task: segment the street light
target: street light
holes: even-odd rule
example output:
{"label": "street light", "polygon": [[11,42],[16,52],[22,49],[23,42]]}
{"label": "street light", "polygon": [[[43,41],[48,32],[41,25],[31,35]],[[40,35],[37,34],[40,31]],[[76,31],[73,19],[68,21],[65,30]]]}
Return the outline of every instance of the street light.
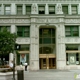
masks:
{"label": "street light", "polygon": [[14,48],[14,52],[13,63],[13,80],[15,80],[15,60],[16,54],[15,56],[16,50],[19,50],[20,49],[20,45],[19,44],[15,44]]}

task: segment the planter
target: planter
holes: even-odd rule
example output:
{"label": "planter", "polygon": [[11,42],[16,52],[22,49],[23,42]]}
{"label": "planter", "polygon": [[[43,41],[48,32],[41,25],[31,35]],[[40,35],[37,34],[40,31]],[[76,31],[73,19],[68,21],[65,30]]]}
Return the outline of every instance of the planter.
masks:
{"label": "planter", "polygon": [[[0,72],[0,80],[13,80],[13,72],[8,72],[4,73]],[[17,80],[17,72],[15,72],[15,80]]]}

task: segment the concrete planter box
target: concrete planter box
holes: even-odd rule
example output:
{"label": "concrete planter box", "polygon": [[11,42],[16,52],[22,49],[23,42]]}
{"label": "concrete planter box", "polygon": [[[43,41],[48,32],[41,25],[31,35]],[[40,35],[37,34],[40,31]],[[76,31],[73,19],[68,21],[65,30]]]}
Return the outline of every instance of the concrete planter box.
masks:
{"label": "concrete planter box", "polygon": [[[0,72],[0,80],[13,80],[13,72],[8,72],[4,73]],[[17,80],[17,72],[15,72],[15,80]]]}

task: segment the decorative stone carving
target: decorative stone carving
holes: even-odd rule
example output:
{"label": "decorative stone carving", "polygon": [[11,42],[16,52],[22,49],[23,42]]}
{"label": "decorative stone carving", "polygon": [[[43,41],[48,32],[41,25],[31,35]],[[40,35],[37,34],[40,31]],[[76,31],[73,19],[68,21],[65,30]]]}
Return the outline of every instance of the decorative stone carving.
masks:
{"label": "decorative stone carving", "polygon": [[16,41],[16,43],[23,44],[30,44],[30,38],[17,38]]}
{"label": "decorative stone carving", "polygon": [[0,23],[30,23],[30,20],[28,19],[0,19]]}
{"label": "decorative stone carving", "polygon": [[59,20],[57,19],[37,19],[37,21],[36,19],[37,23],[58,23]]}
{"label": "decorative stone carving", "polygon": [[71,24],[76,23],[80,23],[80,19],[65,19],[65,23],[73,23]]}
{"label": "decorative stone carving", "polygon": [[30,13],[34,14],[38,14],[38,7],[36,3],[33,3],[32,6],[32,12]]}
{"label": "decorative stone carving", "polygon": [[62,6],[59,2],[56,6],[56,14],[63,14],[62,10]]}

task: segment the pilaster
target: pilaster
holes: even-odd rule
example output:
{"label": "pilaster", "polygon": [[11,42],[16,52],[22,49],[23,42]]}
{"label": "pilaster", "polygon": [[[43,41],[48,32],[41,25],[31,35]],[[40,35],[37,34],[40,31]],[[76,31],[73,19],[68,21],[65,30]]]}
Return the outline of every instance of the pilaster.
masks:
{"label": "pilaster", "polygon": [[68,6],[68,14],[71,15],[72,14],[71,5],[70,3]]}
{"label": "pilaster", "polygon": [[31,7],[31,14],[38,14],[38,7],[37,3],[33,3]]}
{"label": "pilaster", "polygon": [[64,29],[65,31],[64,27],[65,28],[63,23],[60,23],[58,26],[56,32],[57,30],[56,34],[57,32],[56,37],[56,42],[57,40],[56,44],[56,48],[57,56],[56,55],[57,59],[57,69],[65,69],[66,63],[66,58],[65,47],[64,38],[65,34],[63,33],[65,33]]}
{"label": "pilaster", "polygon": [[23,9],[23,15],[26,15],[26,8],[24,3],[22,9],[23,7],[22,11]]}
{"label": "pilaster", "polygon": [[4,14],[4,5],[2,3],[2,7],[1,10],[3,16]]}
{"label": "pilaster", "polygon": [[78,9],[78,14],[80,14],[80,4],[79,2]]}
{"label": "pilaster", "polygon": [[11,3],[11,15],[16,15],[16,8],[15,3]]}
{"label": "pilaster", "polygon": [[35,18],[32,18],[31,21],[32,22],[31,25],[30,31],[31,37],[30,35],[31,40],[30,51],[30,70],[39,70],[39,41],[38,43],[39,39],[39,36],[38,38],[39,34],[37,33],[39,33],[37,25],[34,23],[36,22]]}
{"label": "pilaster", "polygon": [[56,14],[63,14],[62,7],[61,3],[57,3],[55,9]]}
{"label": "pilaster", "polygon": [[48,5],[47,3],[45,6],[45,14],[49,14],[49,10]]}
{"label": "pilaster", "polygon": [[15,33],[16,31],[16,27],[13,23],[11,26],[11,33]]}

